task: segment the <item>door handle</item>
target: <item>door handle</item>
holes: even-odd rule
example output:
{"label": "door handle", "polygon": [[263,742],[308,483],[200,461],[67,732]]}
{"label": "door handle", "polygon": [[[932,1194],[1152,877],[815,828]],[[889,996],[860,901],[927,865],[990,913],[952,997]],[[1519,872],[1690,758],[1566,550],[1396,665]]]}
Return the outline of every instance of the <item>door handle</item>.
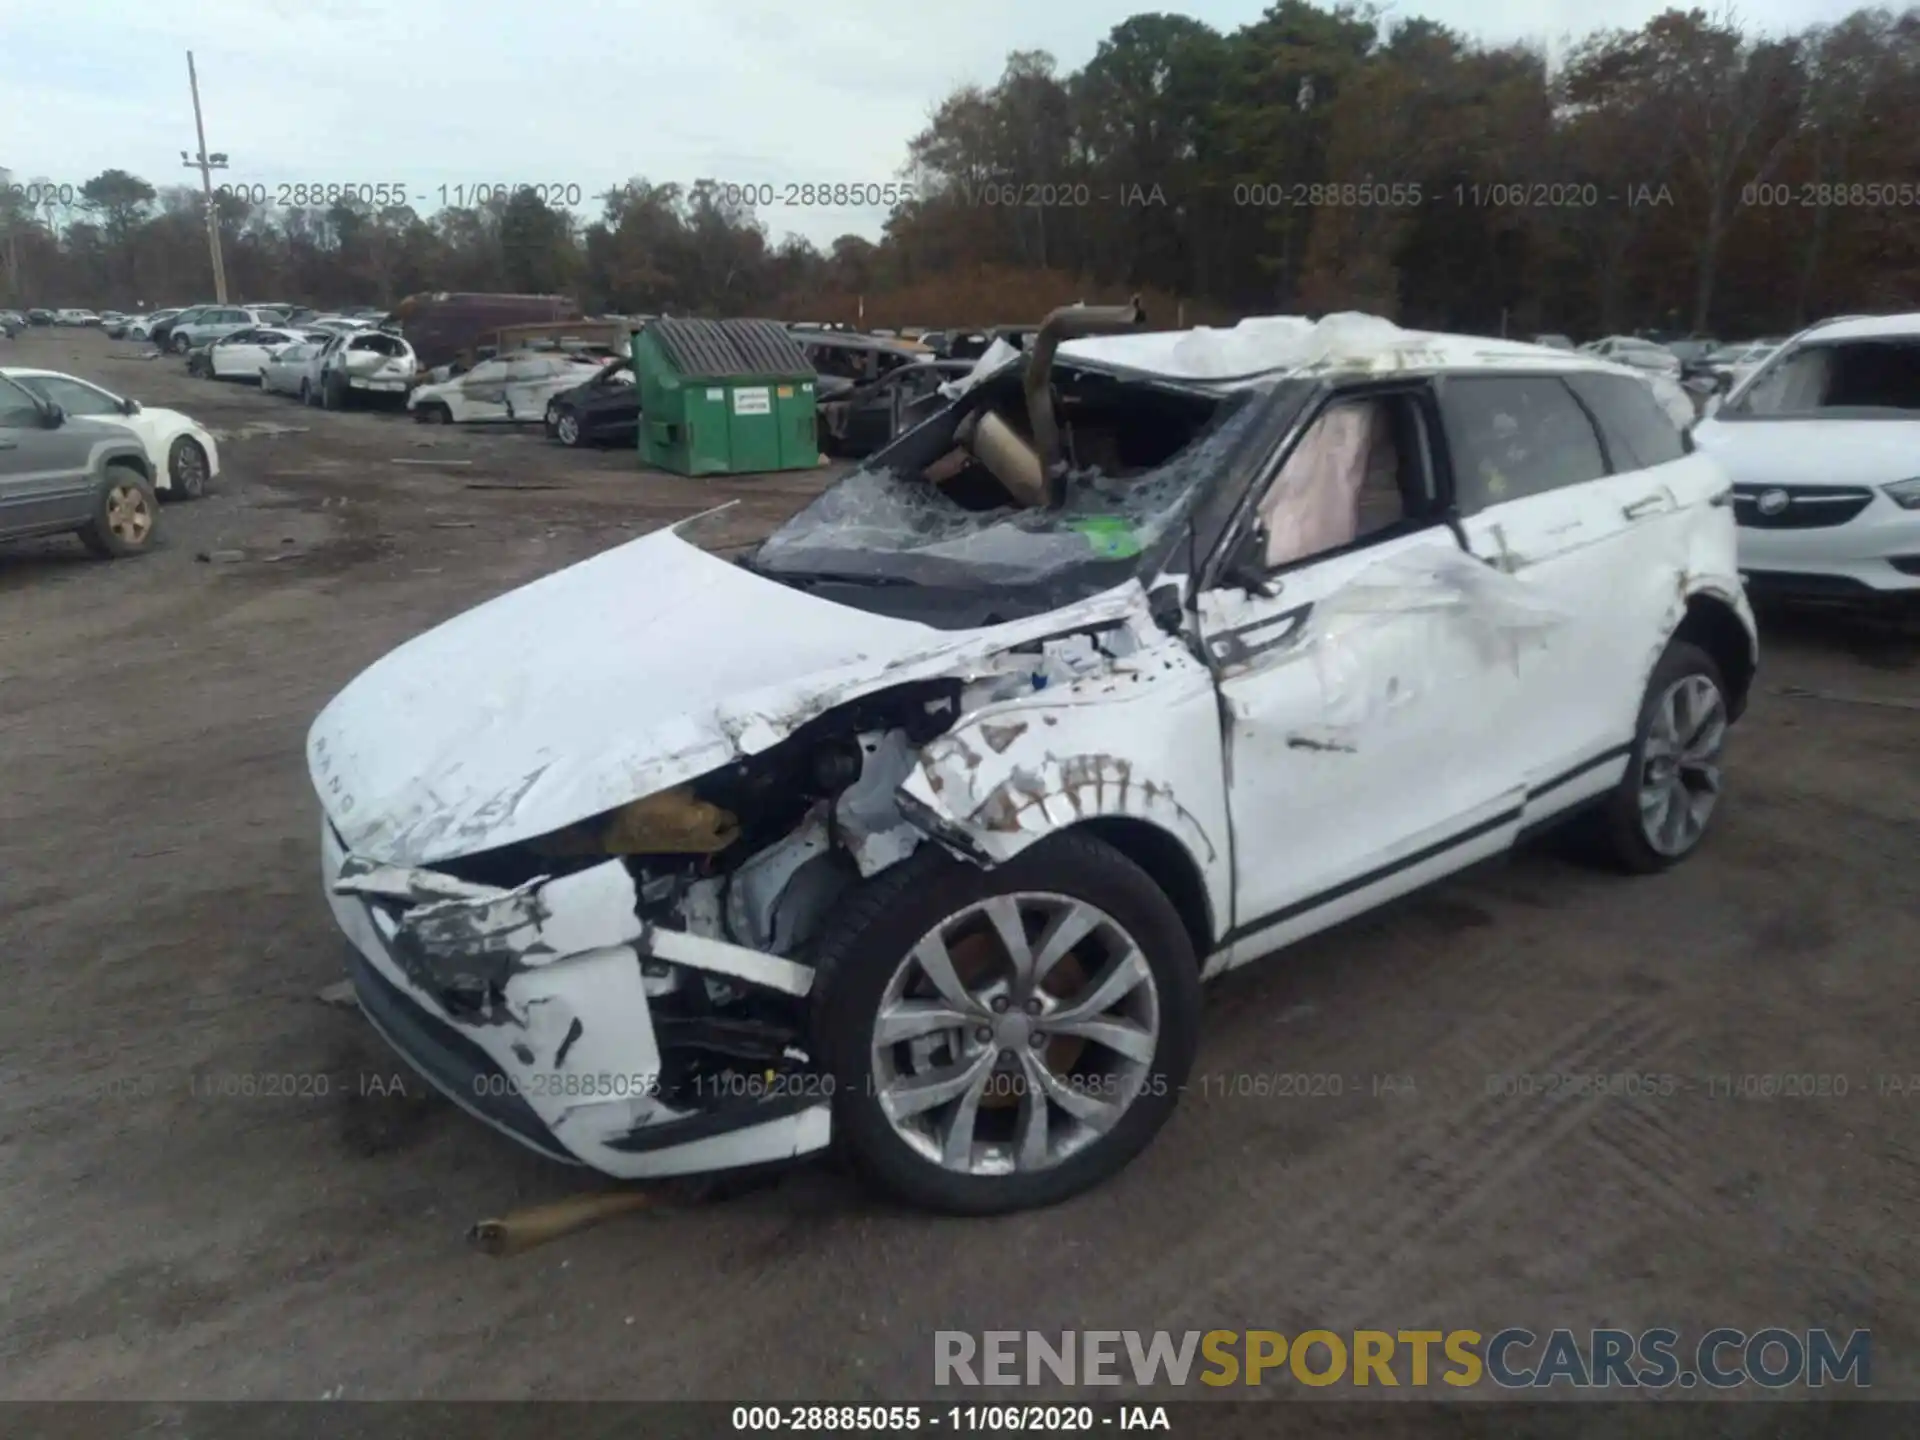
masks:
{"label": "door handle", "polygon": [[1622,514],[1627,520],[1634,520],[1659,508],[1665,503],[1666,497],[1662,495],[1652,495],[1631,503],[1623,507]]}

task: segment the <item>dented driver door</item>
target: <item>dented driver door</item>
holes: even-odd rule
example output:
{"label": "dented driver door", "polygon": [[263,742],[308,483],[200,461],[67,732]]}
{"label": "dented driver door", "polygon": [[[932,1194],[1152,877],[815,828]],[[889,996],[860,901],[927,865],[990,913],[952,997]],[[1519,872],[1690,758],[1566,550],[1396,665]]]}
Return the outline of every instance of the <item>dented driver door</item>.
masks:
{"label": "dented driver door", "polygon": [[1223,583],[1201,594],[1202,640],[1221,700],[1233,841],[1234,923],[1219,965],[1239,964],[1510,845],[1517,832],[1523,787],[1508,750],[1483,730],[1482,711],[1515,682],[1487,641],[1499,622],[1477,612],[1473,562],[1446,525],[1434,524],[1299,565],[1248,588]]}

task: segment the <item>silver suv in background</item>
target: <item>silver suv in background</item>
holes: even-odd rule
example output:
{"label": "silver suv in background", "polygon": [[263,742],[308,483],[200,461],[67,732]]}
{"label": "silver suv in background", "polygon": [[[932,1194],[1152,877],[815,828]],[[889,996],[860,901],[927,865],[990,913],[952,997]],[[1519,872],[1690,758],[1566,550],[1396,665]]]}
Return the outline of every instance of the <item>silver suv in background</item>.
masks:
{"label": "silver suv in background", "polygon": [[166,334],[165,347],[172,353],[185,355],[189,350],[245,328],[277,325],[277,316],[256,307],[210,306],[184,312],[173,320]]}
{"label": "silver suv in background", "polygon": [[149,464],[139,438],[107,422],[67,416],[60,406],[44,403],[19,384],[0,376],[0,540],[73,532],[94,553],[108,559],[142,553],[152,545],[157,508]]}

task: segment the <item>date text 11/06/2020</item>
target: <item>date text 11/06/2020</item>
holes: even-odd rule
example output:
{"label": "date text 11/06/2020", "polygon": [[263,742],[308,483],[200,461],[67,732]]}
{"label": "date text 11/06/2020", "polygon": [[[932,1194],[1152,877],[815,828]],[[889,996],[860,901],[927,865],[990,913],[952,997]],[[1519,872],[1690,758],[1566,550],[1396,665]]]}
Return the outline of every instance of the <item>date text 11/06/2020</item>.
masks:
{"label": "date text 11/06/2020", "polygon": [[554,182],[447,184],[417,188],[402,182],[296,182],[224,182],[215,186],[215,196],[242,201],[249,205],[294,208],[357,204],[379,208],[408,207],[421,210],[475,207],[528,194],[550,207],[573,207],[594,197],[595,192],[579,182]]}

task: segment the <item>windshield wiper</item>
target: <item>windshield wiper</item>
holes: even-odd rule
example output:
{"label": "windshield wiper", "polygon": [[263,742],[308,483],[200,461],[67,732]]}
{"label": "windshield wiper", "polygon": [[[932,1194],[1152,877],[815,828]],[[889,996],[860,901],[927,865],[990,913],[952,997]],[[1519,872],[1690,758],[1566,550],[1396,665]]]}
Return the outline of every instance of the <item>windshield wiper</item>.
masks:
{"label": "windshield wiper", "polygon": [[824,583],[856,585],[878,587],[911,587],[917,582],[902,577],[848,572],[821,571],[789,572],[760,570],[755,573],[790,584],[803,586]]}

